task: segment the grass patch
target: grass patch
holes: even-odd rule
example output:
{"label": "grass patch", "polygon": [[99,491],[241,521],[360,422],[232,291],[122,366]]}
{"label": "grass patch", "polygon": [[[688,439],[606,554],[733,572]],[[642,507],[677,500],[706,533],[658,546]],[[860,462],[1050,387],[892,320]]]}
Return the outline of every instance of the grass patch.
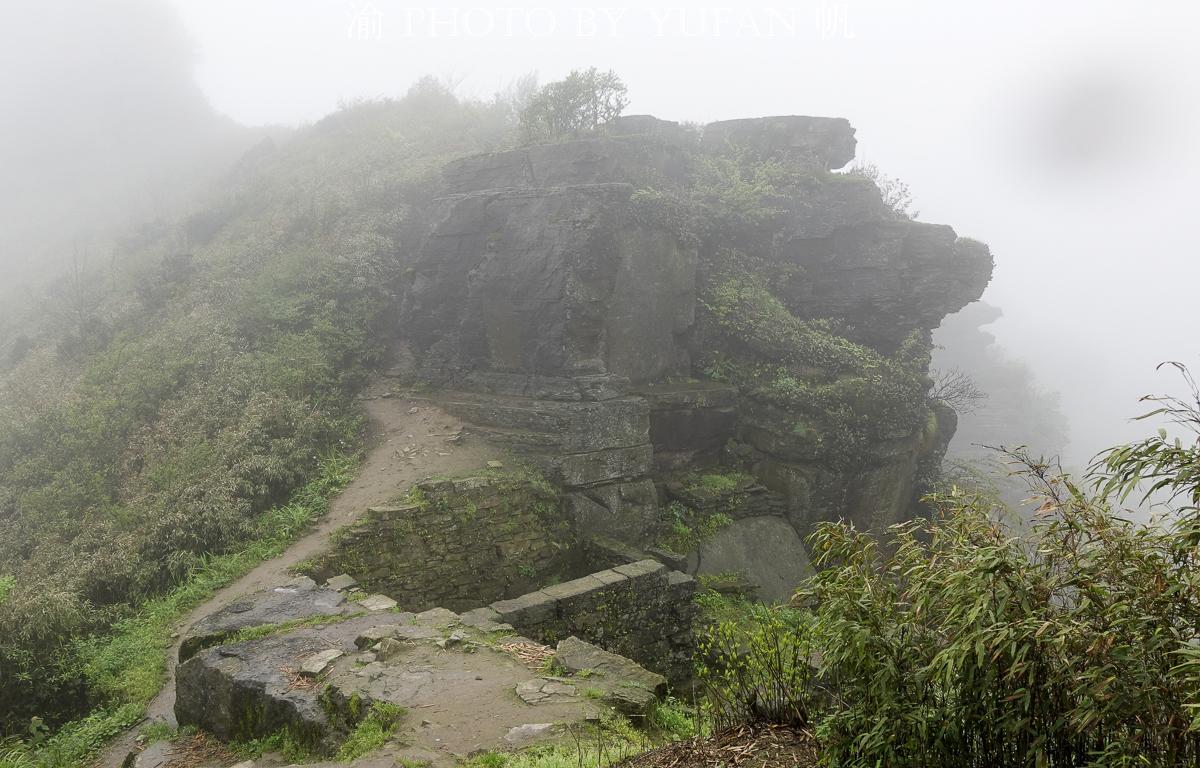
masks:
{"label": "grass patch", "polygon": [[339,749],[335,759],[340,762],[352,761],[384,745],[392,735],[402,718],[408,713],[403,707],[384,702],[375,702],[367,714],[359,723]]}
{"label": "grass patch", "polygon": [[[301,628],[321,626],[340,622],[363,615],[365,611],[351,614],[318,615],[289,621],[244,628],[233,633],[223,640],[221,644],[227,644],[238,643],[273,636]],[[357,599],[364,599],[365,594]]]}
{"label": "grass patch", "polygon": [[246,760],[256,760],[268,753],[278,753],[290,763],[314,762],[322,757],[301,738],[291,730],[285,728],[261,738],[229,744],[229,749],[240,757]]}

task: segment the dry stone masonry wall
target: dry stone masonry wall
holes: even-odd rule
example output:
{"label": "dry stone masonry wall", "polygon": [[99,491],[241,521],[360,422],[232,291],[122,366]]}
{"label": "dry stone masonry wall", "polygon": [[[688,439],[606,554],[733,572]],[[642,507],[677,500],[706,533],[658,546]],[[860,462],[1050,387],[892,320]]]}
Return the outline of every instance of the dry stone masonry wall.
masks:
{"label": "dry stone masonry wall", "polygon": [[498,474],[455,479],[426,481],[418,484],[406,503],[373,508],[358,522],[337,534],[332,548],[305,569],[319,581],[347,572],[366,590],[388,595],[406,609],[418,611],[440,606],[460,611],[535,588],[558,572],[570,572],[573,567],[574,530],[560,509],[560,501],[555,491],[539,480],[513,475]]}

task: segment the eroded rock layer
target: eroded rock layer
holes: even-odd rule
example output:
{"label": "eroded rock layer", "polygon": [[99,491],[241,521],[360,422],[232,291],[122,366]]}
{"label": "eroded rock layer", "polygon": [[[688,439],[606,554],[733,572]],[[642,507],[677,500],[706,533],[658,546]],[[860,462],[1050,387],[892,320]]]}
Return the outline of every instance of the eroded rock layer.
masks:
{"label": "eroded rock layer", "polygon": [[922,482],[953,432],[953,415],[927,402],[929,335],[945,315],[978,298],[990,278],[993,261],[985,245],[959,237],[949,226],[915,222],[888,208],[872,180],[834,171],[854,158],[854,129],[844,120],[792,116],[728,121],[693,130],[641,115],[620,119],[601,136],[462,159],[445,170],[445,195],[433,206],[427,235],[412,261],[399,324],[412,375],[432,388],[431,396],[472,423],[485,435],[525,452],[561,488],[581,533],[616,537],[644,546],[662,526],[663,473],[721,465],[752,473],[784,500],[783,516],[804,536],[814,521],[846,517],[870,526],[909,517]]}

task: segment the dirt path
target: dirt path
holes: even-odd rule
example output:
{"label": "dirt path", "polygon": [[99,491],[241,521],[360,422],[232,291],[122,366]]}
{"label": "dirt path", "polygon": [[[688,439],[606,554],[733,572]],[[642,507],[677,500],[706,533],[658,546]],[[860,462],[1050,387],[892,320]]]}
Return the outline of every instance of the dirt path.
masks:
{"label": "dirt path", "polygon": [[[328,513],[311,532],[295,542],[283,555],[262,563],[182,618],[175,631],[180,639],[194,623],[243,596],[276,585],[290,577],[290,568],[324,550],[331,533],[358,518],[370,506],[381,504],[395,498],[415,482],[433,475],[462,473],[484,468],[489,460],[504,458],[499,449],[472,435],[453,443],[449,438],[463,431],[463,423],[425,401],[415,401],[403,396],[389,396],[388,382],[380,382],[367,391],[365,406],[368,418],[367,454],[354,480],[332,501]],[[175,696],[174,673],[180,645],[178,639],[167,652],[167,683],[147,707],[147,720],[119,736],[95,763],[104,768],[119,768],[128,754],[135,749],[137,732],[148,722],[161,721],[176,726],[174,712]]]}

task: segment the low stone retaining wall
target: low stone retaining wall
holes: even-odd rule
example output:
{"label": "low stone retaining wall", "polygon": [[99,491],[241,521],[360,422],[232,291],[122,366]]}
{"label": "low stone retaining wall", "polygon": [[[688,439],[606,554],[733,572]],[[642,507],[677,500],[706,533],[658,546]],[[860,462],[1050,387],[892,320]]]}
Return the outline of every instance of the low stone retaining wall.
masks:
{"label": "low stone retaining wall", "polygon": [[405,610],[419,611],[441,606],[457,611],[529,590],[556,574],[573,571],[574,533],[560,509],[560,502],[552,488],[534,480],[505,476],[484,476],[419,483],[410,503],[372,508],[361,520],[335,535],[333,547],[304,571],[319,582],[343,572],[352,575],[365,590],[389,595]]}
{"label": "low stone retaining wall", "polygon": [[642,560],[593,573],[581,578],[547,587],[512,599],[498,601],[469,613],[475,617],[512,625],[519,632],[548,645],[573,635],[594,643],[610,651],[630,658],[664,675],[677,684],[689,679],[692,671],[693,627],[697,613],[695,600],[696,584],[692,577],[670,569],[655,560]]}

